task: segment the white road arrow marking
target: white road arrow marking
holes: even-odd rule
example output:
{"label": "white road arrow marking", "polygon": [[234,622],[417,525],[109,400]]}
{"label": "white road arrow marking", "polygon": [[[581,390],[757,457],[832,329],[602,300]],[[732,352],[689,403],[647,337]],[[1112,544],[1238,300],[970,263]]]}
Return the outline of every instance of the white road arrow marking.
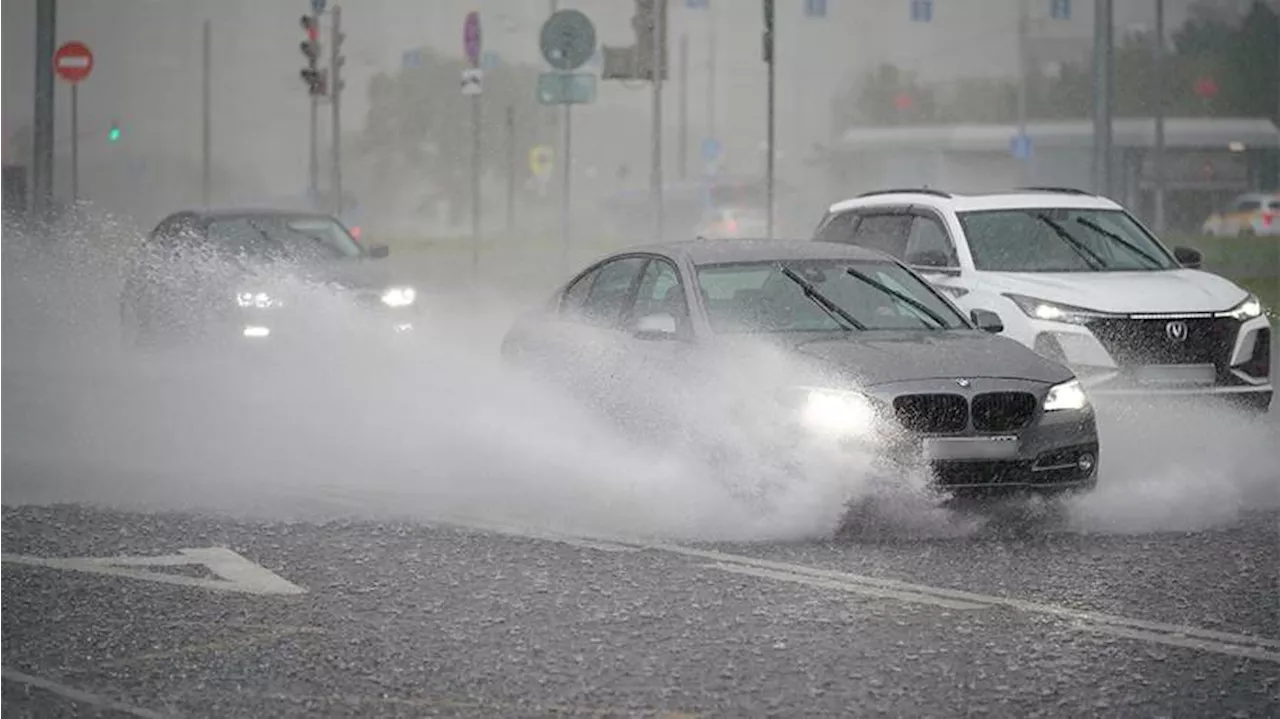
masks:
{"label": "white road arrow marking", "polygon": [[[259,595],[294,595],[306,593],[305,589],[225,548],[208,548],[180,549],[178,554],[161,556],[141,556],[50,558],[21,555],[0,555],[2,562],[77,571],[221,591],[228,591]],[[146,570],[145,567],[172,567],[186,565],[203,565],[220,579],[197,578]]]}

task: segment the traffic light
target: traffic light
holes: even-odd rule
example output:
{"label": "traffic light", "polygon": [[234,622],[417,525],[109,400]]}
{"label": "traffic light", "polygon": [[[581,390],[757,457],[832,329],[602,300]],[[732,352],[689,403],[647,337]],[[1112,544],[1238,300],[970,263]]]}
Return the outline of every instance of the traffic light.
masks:
{"label": "traffic light", "polygon": [[[668,27],[667,0],[635,0],[635,14],[631,21],[636,43],[629,47],[602,46],[603,61],[602,79],[635,80],[654,80],[656,65],[661,80],[668,79],[667,47]],[[654,59],[655,30],[657,30],[659,15],[662,19],[661,36],[658,40],[658,59]]]}
{"label": "traffic light", "polygon": [[303,15],[300,19],[300,24],[306,34],[304,39],[300,44],[300,49],[306,60],[306,66],[300,71],[300,75],[308,89],[308,94],[312,96],[322,96],[327,94],[327,73],[323,70],[318,68],[318,64],[321,47],[319,40],[319,27],[317,18],[309,15]]}
{"label": "traffic light", "polygon": [[335,95],[341,92],[345,85],[341,77],[341,69],[345,64],[345,56],[340,52],[346,38],[346,34],[340,30],[339,23],[340,8],[334,7],[334,21],[331,36],[332,49],[331,51],[330,66],[332,74],[332,85],[331,92]]}
{"label": "traffic light", "polygon": [[119,141],[122,133],[118,123],[112,121],[107,134],[108,143],[115,143]]}

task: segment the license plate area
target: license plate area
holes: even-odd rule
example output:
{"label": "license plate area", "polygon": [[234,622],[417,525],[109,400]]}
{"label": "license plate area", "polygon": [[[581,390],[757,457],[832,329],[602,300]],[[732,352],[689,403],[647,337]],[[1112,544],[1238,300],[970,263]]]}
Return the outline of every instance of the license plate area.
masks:
{"label": "license plate area", "polygon": [[1015,435],[1001,435],[988,437],[950,437],[924,438],[922,447],[925,460],[995,460],[1016,458],[1019,451],[1019,438]]}
{"label": "license plate area", "polygon": [[1165,386],[1169,387],[1186,386],[1202,386],[1213,385],[1216,381],[1217,376],[1215,366],[1211,364],[1198,364],[1196,365],[1153,365],[1137,367],[1133,371],[1134,380],[1141,386]]}

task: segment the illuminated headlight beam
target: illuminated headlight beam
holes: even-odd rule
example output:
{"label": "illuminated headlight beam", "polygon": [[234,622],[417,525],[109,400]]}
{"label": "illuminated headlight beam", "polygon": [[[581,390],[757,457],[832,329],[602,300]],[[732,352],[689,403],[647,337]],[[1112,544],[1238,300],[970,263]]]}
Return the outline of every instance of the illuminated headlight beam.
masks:
{"label": "illuminated headlight beam", "polygon": [[816,389],[811,389],[808,393],[801,415],[801,423],[811,431],[830,436],[863,436],[874,430],[876,419],[875,409],[867,398],[855,393]]}
{"label": "illuminated headlight beam", "polygon": [[1066,382],[1055,385],[1049,389],[1044,402],[1044,411],[1082,410],[1088,407],[1090,403],[1082,385],[1078,380],[1073,379]]}
{"label": "illuminated headlight beam", "polygon": [[416,291],[410,287],[393,287],[386,290],[381,297],[381,301],[386,305],[392,307],[402,307],[410,305],[414,303],[416,299]]}

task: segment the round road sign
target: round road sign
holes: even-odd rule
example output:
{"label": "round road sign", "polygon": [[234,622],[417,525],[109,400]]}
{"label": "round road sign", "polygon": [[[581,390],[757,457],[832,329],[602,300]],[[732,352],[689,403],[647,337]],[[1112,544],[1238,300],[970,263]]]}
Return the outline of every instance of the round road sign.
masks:
{"label": "round road sign", "polygon": [[468,59],[473,66],[477,66],[480,58],[482,45],[481,38],[481,26],[479,13],[471,10],[466,17],[463,30],[465,51]]}
{"label": "round road sign", "polygon": [[55,53],[53,60],[55,73],[63,80],[73,84],[81,82],[91,74],[94,64],[93,54],[86,44],[76,41],[62,44]]}
{"label": "round road sign", "polygon": [[578,10],[568,9],[558,11],[551,15],[541,28],[540,37],[540,47],[543,57],[553,68],[564,71],[571,71],[580,67],[590,60],[595,51],[596,43],[595,28],[587,16]]}
{"label": "round road sign", "polygon": [[541,178],[545,178],[549,176],[552,169],[553,157],[553,151],[551,147],[544,145],[539,145],[531,148],[529,155],[529,164],[530,170],[534,176]]}

